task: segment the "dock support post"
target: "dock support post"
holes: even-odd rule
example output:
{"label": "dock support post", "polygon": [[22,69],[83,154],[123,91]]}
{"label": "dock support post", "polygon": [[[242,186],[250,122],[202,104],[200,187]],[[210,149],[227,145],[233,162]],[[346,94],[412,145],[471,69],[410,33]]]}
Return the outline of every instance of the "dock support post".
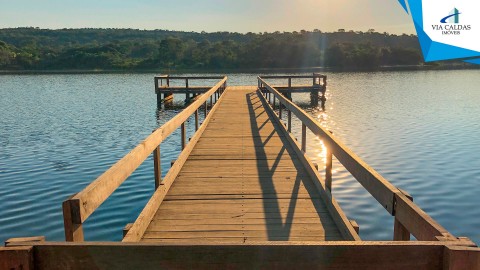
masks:
{"label": "dock support post", "polygon": [[292,114],[290,110],[288,110],[288,132],[292,133],[291,132],[292,122],[292,118],[291,116]]}
{"label": "dock support post", "polygon": [[185,148],[186,144],[186,126],[185,121],[183,124],[182,122],[181,129],[181,137],[182,151]]}
{"label": "dock support post", "polygon": [[195,112],[195,131],[198,131],[199,127],[199,115],[198,108]]}
{"label": "dock support post", "polygon": [[318,106],[319,100],[319,90],[317,89],[312,89],[310,93],[311,105],[314,106]]}
{"label": "dock support post", "polygon": [[[394,222],[394,233],[393,240],[396,241],[409,241],[410,239],[410,233],[406,227],[395,217]],[[405,191],[400,189],[400,190],[409,200],[413,201],[413,197]]]}
{"label": "dock support post", "polygon": [[155,87],[155,92],[157,96],[157,107],[160,107],[161,106],[162,98],[161,93],[159,91],[159,79],[155,77],[154,79]]}
{"label": "dock support post", "polygon": [[302,142],[301,149],[305,154],[306,150],[306,126],[303,122],[302,125]]}
{"label": "dock support post", "polygon": [[[161,178],[161,160],[160,145],[158,145],[153,152],[154,168],[155,186],[155,190],[158,189],[158,188],[161,184],[162,179]],[[154,129],[154,131],[152,133],[156,131]]]}

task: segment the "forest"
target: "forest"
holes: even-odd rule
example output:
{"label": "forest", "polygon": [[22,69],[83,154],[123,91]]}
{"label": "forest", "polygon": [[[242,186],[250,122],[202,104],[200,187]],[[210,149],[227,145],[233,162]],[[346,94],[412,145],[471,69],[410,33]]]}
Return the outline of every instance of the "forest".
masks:
{"label": "forest", "polygon": [[373,28],[366,32],[339,30],[335,32],[310,31],[261,33],[239,33],[221,32],[209,33],[185,32],[161,30],[115,29],[62,29],[54,30],[29,27],[30,28],[10,28],[0,29],[0,70],[18,71],[27,70],[122,70],[126,71],[181,70],[259,69],[268,68],[299,68],[322,67],[337,70],[373,70],[387,66],[415,66],[424,64],[417,37],[413,35],[397,35],[376,32]]}

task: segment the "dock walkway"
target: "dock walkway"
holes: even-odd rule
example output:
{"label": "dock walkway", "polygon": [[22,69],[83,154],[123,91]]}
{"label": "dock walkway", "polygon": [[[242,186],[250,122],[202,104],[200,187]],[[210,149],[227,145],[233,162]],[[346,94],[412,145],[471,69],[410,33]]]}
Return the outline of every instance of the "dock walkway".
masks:
{"label": "dock walkway", "polygon": [[223,95],[223,99],[170,189],[141,240],[153,242],[186,242],[194,240],[232,242],[293,240],[306,241],[344,240],[343,239],[307,172],[276,122],[270,117],[258,95],[256,87],[228,87]]}

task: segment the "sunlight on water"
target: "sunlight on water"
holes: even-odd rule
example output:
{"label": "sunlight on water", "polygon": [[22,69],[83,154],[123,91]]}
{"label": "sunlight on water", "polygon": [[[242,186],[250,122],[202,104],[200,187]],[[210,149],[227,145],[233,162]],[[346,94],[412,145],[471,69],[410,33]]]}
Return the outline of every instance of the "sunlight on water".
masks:
{"label": "sunlight on water", "polygon": [[[0,181],[0,242],[10,237],[44,235],[50,240],[63,240],[63,225],[61,202],[84,187],[126,154],[157,127],[166,122],[183,109],[183,96],[175,96],[173,109],[157,111],[153,85],[153,74],[131,75],[76,75],[0,76]],[[419,206],[455,235],[468,237],[480,244],[480,210],[478,206],[480,190],[480,75],[478,71],[424,71],[420,72],[362,73],[328,73],[327,103],[324,111],[316,105],[311,105],[309,94],[295,94],[292,99],[376,170],[395,185],[410,192]],[[86,240],[121,240],[124,225],[133,222],[153,192],[153,162],[150,156],[140,167],[85,223]],[[360,226],[361,238],[369,240],[388,240],[392,238],[393,219],[334,158],[333,167],[333,193],[349,218],[357,221]],[[316,136],[307,132],[307,153],[324,174],[326,150],[324,143]],[[162,145],[162,168],[164,175],[180,151],[178,129]],[[229,85],[256,85],[256,74],[229,74]],[[294,118],[292,123],[293,135],[301,139],[301,123]],[[194,133],[193,118],[187,124],[189,138]]]}

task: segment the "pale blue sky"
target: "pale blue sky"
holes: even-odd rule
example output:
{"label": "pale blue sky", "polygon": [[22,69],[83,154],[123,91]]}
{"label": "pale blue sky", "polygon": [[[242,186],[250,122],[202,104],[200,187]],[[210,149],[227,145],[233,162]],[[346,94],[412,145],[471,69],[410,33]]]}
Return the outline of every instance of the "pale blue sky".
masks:
{"label": "pale blue sky", "polygon": [[323,31],[333,31],[340,28],[364,31],[373,28],[380,32],[401,33],[414,33],[413,25],[409,17],[403,10],[396,0],[237,0],[138,0],[134,1],[110,0],[0,0],[0,28],[30,26],[44,28],[81,28],[85,27],[110,28],[166,29],[171,30],[216,32],[214,31],[249,32],[260,32],[312,30],[317,28]]}

